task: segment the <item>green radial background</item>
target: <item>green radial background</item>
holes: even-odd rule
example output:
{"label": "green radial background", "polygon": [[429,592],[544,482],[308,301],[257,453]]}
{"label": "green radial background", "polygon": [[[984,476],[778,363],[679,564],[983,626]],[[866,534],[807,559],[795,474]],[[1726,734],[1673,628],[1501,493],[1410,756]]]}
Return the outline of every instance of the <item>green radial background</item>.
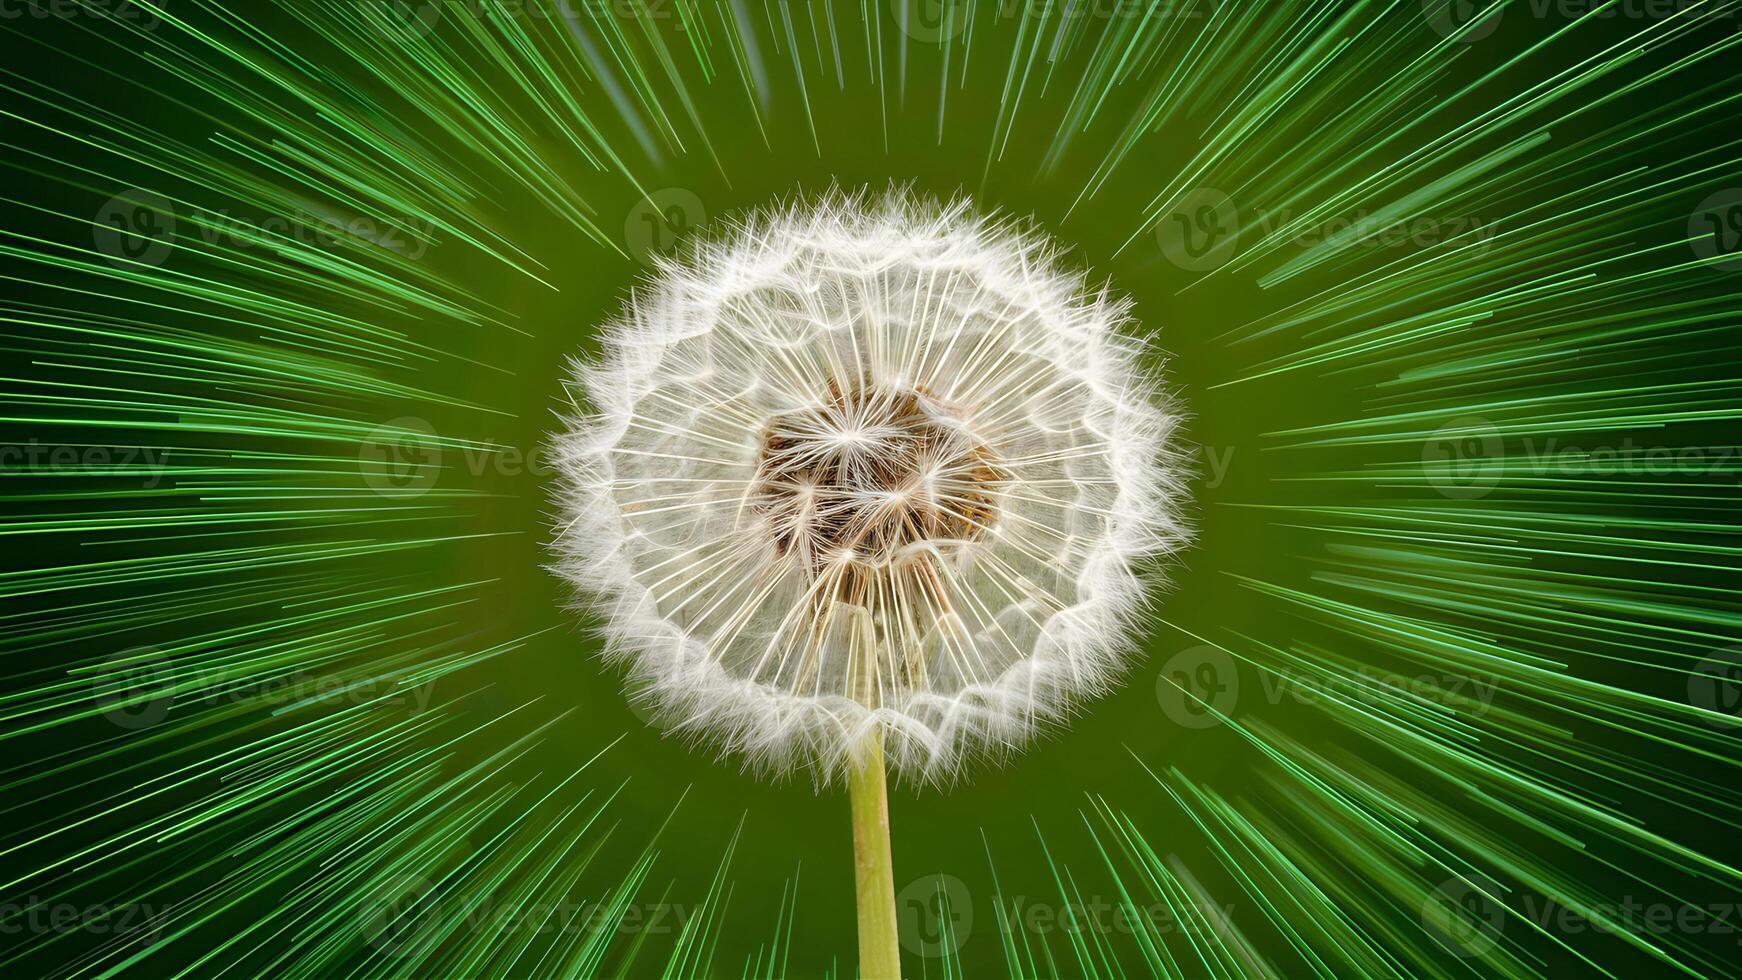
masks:
{"label": "green radial background", "polygon": [[858,0],[6,0],[0,3],[0,463],[0,809],[0,975],[90,977],[852,976],[855,962],[847,803],[803,776],[772,786],[647,726],[596,657],[598,639],[544,567],[552,511],[544,452],[568,358],[595,350],[595,328],[680,237],[778,198],[895,183],[1033,218],[1072,248],[1069,259],[1134,298],[1142,329],[1191,413],[1198,539],[1176,564],[1127,685],[1021,755],[948,788],[902,789],[892,805],[905,967],[910,977],[1734,976],[1740,974],[1738,732],[1742,730],[1738,421],[1742,416],[1742,14],[1735,0],[1046,0],[971,4]]}

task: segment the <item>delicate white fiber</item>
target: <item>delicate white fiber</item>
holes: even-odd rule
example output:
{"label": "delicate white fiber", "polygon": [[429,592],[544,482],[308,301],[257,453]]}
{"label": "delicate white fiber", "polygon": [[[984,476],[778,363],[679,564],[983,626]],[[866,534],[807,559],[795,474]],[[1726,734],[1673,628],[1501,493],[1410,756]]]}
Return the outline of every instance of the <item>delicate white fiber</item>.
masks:
{"label": "delicate white fiber", "polygon": [[627,665],[635,686],[667,729],[707,742],[763,772],[807,771],[820,782],[842,773],[880,726],[891,770],[916,782],[947,782],[971,759],[1004,755],[1120,677],[1152,578],[1139,572],[1184,544],[1182,467],[1174,413],[1153,375],[1138,366],[1143,345],[1128,332],[1128,305],[1059,266],[1057,245],[1023,224],[976,215],[965,200],[942,206],[901,193],[840,195],[756,213],[669,261],[603,330],[604,358],[574,365],[575,412],[557,440],[561,469],[558,568],[603,619],[608,656]]}

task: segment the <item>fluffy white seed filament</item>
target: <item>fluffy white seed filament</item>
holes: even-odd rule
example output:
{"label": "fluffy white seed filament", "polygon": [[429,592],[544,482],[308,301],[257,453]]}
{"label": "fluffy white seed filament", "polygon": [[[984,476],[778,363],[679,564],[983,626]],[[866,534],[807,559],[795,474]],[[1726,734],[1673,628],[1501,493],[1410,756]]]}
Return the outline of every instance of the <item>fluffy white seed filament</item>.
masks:
{"label": "fluffy white seed filament", "polygon": [[976,752],[1008,750],[1117,676],[1143,590],[1135,566],[1182,543],[1173,417],[1138,362],[1123,306],[1062,270],[1041,235],[974,216],[964,203],[940,208],[893,195],[879,201],[844,196],[758,215],[667,266],[605,331],[609,357],[576,367],[577,412],[559,441],[564,467],[561,569],[606,616],[608,646],[670,726],[779,772],[808,767],[820,779],[838,773],[871,730],[882,729],[896,771],[921,779],[944,779]]}

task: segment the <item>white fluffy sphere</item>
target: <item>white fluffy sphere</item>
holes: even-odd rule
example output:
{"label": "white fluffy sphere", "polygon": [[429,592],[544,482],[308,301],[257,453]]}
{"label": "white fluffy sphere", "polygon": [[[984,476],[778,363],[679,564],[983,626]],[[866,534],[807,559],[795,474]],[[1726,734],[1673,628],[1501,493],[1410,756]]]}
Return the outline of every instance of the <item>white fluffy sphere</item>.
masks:
{"label": "white fluffy sphere", "polygon": [[895,193],[882,197],[834,195],[753,215],[668,262],[602,331],[606,357],[574,366],[577,410],[557,439],[561,469],[558,568],[604,618],[608,657],[622,661],[666,728],[704,740],[766,772],[809,771],[819,782],[842,772],[879,728],[892,769],[914,781],[945,782],[972,758],[1014,750],[1082,698],[1103,691],[1120,675],[1147,590],[1141,568],[1185,542],[1177,418],[1152,375],[1138,367],[1141,344],[1127,330],[1127,306],[1058,265],[1058,248],[1033,229],[975,215],[966,201],[942,206]]}

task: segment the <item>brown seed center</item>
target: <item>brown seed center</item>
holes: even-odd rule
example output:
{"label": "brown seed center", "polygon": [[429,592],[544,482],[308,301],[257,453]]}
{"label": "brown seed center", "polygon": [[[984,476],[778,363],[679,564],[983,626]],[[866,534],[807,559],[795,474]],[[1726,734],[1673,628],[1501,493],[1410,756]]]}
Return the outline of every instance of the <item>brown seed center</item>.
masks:
{"label": "brown seed center", "polygon": [[777,554],[796,554],[815,572],[830,564],[885,565],[928,550],[924,544],[944,548],[978,539],[993,527],[998,515],[996,502],[1008,479],[989,446],[965,427],[962,410],[921,390],[857,387],[845,390],[831,384],[829,397],[820,405],[777,416],[765,427],[751,501],[768,526]]}

